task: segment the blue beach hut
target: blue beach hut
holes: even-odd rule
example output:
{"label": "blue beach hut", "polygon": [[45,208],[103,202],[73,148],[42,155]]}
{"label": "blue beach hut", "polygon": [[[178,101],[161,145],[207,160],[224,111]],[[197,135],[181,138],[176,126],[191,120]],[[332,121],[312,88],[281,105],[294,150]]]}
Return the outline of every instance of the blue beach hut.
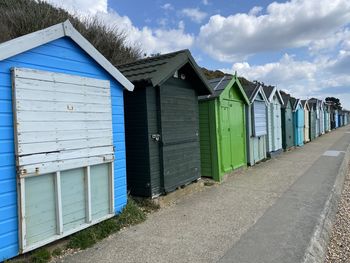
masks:
{"label": "blue beach hut", "polygon": [[294,140],[295,146],[303,146],[304,138],[304,110],[300,99],[292,98],[291,97],[293,108],[293,112],[294,132]]}
{"label": "blue beach hut", "polygon": [[120,212],[127,202],[124,130],[123,89],[133,90],[133,85],[81,35],[80,35],[68,21],[0,44],[0,213],[0,261],[5,260],[49,243],[111,217]]}

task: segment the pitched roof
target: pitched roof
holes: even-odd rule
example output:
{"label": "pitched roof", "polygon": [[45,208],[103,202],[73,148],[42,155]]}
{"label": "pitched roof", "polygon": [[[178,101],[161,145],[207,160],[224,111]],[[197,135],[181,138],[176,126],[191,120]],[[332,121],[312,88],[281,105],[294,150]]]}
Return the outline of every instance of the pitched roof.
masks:
{"label": "pitched roof", "polygon": [[41,45],[45,44],[63,37],[69,37],[82,49],[113,77],[123,86],[128,90],[133,91],[134,86],[127,78],[120,73],[118,69],[111,64],[97,49],[76,30],[68,20],[66,21],[55,25],[42,30],[37,31],[14,39],[8,41],[0,44],[0,61],[4,60],[8,58],[32,49]]}
{"label": "pitched roof", "polygon": [[283,102],[282,108],[283,106],[283,108],[287,107],[288,101],[290,101],[291,97],[289,94],[283,93],[281,95]]}
{"label": "pitched roof", "polygon": [[189,64],[195,72],[206,90],[203,94],[211,94],[212,92],[210,85],[208,81],[195,61],[192,56],[189,50],[183,50],[175,52],[149,58],[143,59],[130,63],[118,65],[118,69],[132,82],[135,84],[145,82],[149,83],[153,86],[160,85],[174,75],[174,72],[178,70],[187,64]]}
{"label": "pitched roof", "polygon": [[276,87],[263,85],[263,89],[265,94],[268,99],[269,99],[275,88]]}
{"label": "pitched roof", "polygon": [[291,102],[293,111],[294,111],[296,110],[298,105],[300,104],[302,107],[301,100],[299,99],[297,99],[293,97],[290,97]]}
{"label": "pitched roof", "polygon": [[242,85],[244,91],[250,102],[252,102],[255,97],[255,96],[259,90],[260,86],[260,84],[256,82],[245,81]]}
{"label": "pitched roof", "polygon": [[249,101],[243,89],[238,77],[235,75],[233,76],[224,76],[221,78],[217,78],[209,80],[209,82],[213,90],[213,94],[201,96],[200,95],[199,100],[207,100],[214,99],[220,96],[225,89],[230,85],[231,86],[235,83],[237,83],[239,89],[245,100],[248,105]]}

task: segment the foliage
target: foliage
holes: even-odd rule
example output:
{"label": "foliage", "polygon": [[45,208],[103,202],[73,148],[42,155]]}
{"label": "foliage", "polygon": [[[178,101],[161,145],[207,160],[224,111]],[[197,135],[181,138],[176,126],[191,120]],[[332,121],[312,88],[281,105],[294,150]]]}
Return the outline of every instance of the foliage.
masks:
{"label": "foliage", "polygon": [[126,45],[125,38],[125,33],[113,27],[108,26],[96,17],[90,17],[80,18],[76,15],[72,15],[60,8],[57,8],[43,1],[27,0],[0,0],[0,43],[29,33],[37,31],[62,22],[68,19],[81,34],[94,45],[96,49],[106,57],[112,64],[116,65],[133,61],[139,58],[141,54],[141,50],[136,47],[130,47]]}
{"label": "foliage", "polygon": [[341,110],[342,108],[341,104],[340,99],[333,97],[327,97],[325,100],[326,102],[331,104],[335,106],[336,108]]}
{"label": "foliage", "polygon": [[221,78],[225,76],[232,76],[229,74],[227,74],[219,70],[214,70],[216,71],[205,69],[207,68],[202,68],[202,70],[204,74],[207,78],[207,79],[211,80],[209,79]]}
{"label": "foliage", "polygon": [[50,253],[47,249],[42,248],[35,251],[34,252],[31,256],[30,258],[30,262],[35,263],[44,263],[49,262],[51,258],[51,254]]}
{"label": "foliage", "polygon": [[136,203],[133,199],[129,198],[128,202],[121,214],[116,217],[110,219],[88,228],[77,233],[72,236],[69,241],[67,245],[68,248],[79,249],[85,249],[94,245],[98,241],[103,239],[125,227],[141,223],[146,220],[146,215]]}

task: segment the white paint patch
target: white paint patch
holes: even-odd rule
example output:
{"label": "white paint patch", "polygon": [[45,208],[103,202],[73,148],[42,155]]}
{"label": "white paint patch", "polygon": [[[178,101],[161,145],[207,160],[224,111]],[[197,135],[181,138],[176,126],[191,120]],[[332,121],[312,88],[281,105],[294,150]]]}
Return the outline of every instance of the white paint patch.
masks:
{"label": "white paint patch", "polygon": [[339,156],[340,153],[344,153],[344,151],[340,151],[330,150],[325,152],[324,152],[323,156],[335,157]]}

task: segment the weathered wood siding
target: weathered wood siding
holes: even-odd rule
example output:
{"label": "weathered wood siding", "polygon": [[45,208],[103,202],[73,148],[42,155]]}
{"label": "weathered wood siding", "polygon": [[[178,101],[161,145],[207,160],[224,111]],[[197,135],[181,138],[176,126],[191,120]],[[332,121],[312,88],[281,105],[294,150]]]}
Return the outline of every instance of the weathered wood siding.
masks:
{"label": "weathered wood siding", "polygon": [[168,192],[176,189],[177,187],[193,181],[201,177],[200,166],[199,122],[198,117],[198,96],[197,92],[189,82],[173,78],[169,78],[160,88],[161,135],[162,147],[163,174],[164,178],[164,190]]}
{"label": "weathered wood siding", "polygon": [[286,107],[282,109],[282,133],[283,141],[282,139],[283,145],[283,149],[287,150],[288,149],[294,146],[294,135],[293,116],[292,108],[289,100],[288,103]]}
{"label": "weathered wood siding", "polygon": [[63,38],[52,42],[15,56],[0,62],[0,260],[12,257],[18,254],[19,250],[18,235],[16,173],[13,121],[11,85],[11,68],[16,67],[22,67],[63,73],[100,79],[109,80],[111,84],[112,108],[113,136],[113,144],[116,158],[114,164],[115,212],[120,212],[126,203],[127,198],[126,193],[126,177],[125,154],[124,129],[123,101],[122,86],[118,83],[92,59],[75,44],[67,38]]}
{"label": "weathered wood siding", "polygon": [[37,175],[102,163],[106,160],[110,160],[114,158],[111,115],[111,103],[109,81],[87,78],[65,74],[19,68],[14,68],[13,73],[13,94],[15,102],[15,126],[17,162],[18,168],[21,175]]}
{"label": "weathered wood siding", "polygon": [[148,147],[149,151],[150,177],[150,190],[152,196],[157,195],[163,192],[163,174],[161,160],[161,137],[159,142],[152,138],[152,135],[157,134],[161,134],[160,124],[159,97],[159,88],[148,87],[150,88],[146,88],[147,112],[148,127],[147,134]]}

